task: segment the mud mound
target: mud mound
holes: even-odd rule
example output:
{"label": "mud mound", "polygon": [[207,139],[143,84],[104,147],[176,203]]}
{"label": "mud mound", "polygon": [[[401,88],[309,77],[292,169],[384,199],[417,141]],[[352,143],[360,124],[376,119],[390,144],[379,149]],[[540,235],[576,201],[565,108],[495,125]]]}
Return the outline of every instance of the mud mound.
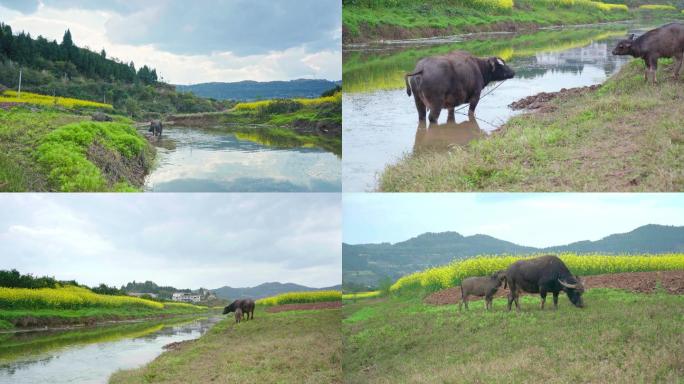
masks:
{"label": "mud mound", "polygon": [[595,91],[600,88],[600,85],[593,85],[591,86],[572,88],[568,89],[564,88],[557,92],[543,92],[521,99],[510,104],[509,107],[515,110],[525,109],[532,110],[551,111],[555,108],[548,104],[551,101],[557,98],[560,98],[579,95]]}
{"label": "mud mound", "polygon": [[167,350],[175,350],[179,349],[184,345],[192,343],[196,341],[196,339],[191,339],[193,340],[187,340],[178,342],[174,342],[167,344],[162,347],[162,349]]}
{"label": "mud mound", "polygon": [[266,308],[266,312],[273,313],[281,312],[285,311],[302,310],[310,310],[329,309],[342,308],[342,301],[333,301],[331,302],[306,303],[300,304],[287,304],[270,307]]}
{"label": "mud mound", "polygon": [[140,154],[132,158],[127,158],[114,150],[107,148],[98,141],[94,141],[87,149],[87,158],[99,168],[107,181],[110,187],[119,182],[126,181],[137,187],[141,187],[144,183],[145,177],[151,167],[151,162],[144,154]]}
{"label": "mud mound", "polygon": [[[654,272],[640,272],[608,274],[582,277],[586,288],[612,288],[630,290],[628,291],[643,293],[652,293],[656,288],[658,281],[665,291],[672,294],[684,294],[684,271],[658,271]],[[439,305],[455,304],[459,302],[461,297],[460,287],[453,287],[436,292],[426,297],[423,301],[428,304]],[[494,297],[505,297],[509,294],[509,289],[500,289]],[[480,298],[470,297],[468,301],[483,300]],[[521,295],[529,295],[525,293]]]}

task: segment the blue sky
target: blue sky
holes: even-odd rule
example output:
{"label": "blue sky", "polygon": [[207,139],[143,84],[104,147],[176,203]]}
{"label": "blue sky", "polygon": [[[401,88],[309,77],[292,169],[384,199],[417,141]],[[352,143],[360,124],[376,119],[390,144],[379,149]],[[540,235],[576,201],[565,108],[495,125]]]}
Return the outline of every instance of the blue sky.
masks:
{"label": "blue sky", "polygon": [[67,280],[73,279],[92,286],[101,283],[118,286],[134,280],[139,281],[152,280],[159,284],[195,289],[201,287],[213,289],[225,285],[236,287],[252,286],[271,281],[290,282],[317,287],[341,284],[341,211],[339,194],[194,194],[0,194],[0,269],[17,269],[21,272]]}
{"label": "blue sky", "polygon": [[343,194],[343,241],[352,244],[402,241],[425,232],[455,231],[464,235],[485,234],[523,245],[540,247],[565,244],[582,240],[597,240],[610,234],[627,232],[639,226],[647,224],[684,225],[684,194],[587,194],[523,194],[473,194],[460,193],[456,194]]}
{"label": "blue sky", "polygon": [[112,56],[127,62],[132,60],[139,66],[146,64],[156,68],[167,81],[177,84],[184,84],[215,81],[265,80],[284,80],[300,78],[325,78],[331,80],[341,80],[341,2],[336,0],[198,0],[190,2],[173,0],[130,1],[125,0],[0,0],[0,20],[12,26],[15,32],[25,30],[33,36],[41,35],[60,41],[67,27],[71,30],[75,43],[98,51],[103,48]]}

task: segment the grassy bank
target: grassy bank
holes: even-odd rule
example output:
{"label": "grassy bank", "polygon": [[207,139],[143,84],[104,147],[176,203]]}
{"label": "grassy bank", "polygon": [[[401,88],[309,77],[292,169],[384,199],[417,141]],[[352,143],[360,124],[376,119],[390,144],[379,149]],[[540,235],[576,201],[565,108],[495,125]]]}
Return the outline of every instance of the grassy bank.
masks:
{"label": "grassy bank", "polygon": [[684,89],[680,82],[672,81],[672,63],[662,60],[658,73],[660,83],[654,86],[645,84],[643,61],[635,60],[622,68],[597,91],[557,99],[551,102],[545,112],[529,113],[513,118],[491,137],[473,141],[466,146],[444,153],[424,153],[408,155],[396,164],[387,167],[380,178],[380,189],[384,191],[591,191],[680,191],[684,186],[684,125],[680,124],[684,116]]}
{"label": "grassy bank", "polygon": [[[92,122],[90,115],[58,106],[42,106],[31,101],[30,105],[0,109],[0,191],[22,192],[27,191],[60,191],[65,192],[88,191],[134,191],[140,189],[151,166],[155,151],[136,130],[131,120],[117,116],[113,122]],[[71,100],[63,103],[75,103]]]}
{"label": "grassy bank", "polygon": [[339,291],[312,291],[310,292],[295,292],[285,293],[270,297],[257,300],[256,303],[260,305],[268,306],[288,304],[311,303],[321,302],[338,301],[342,300],[342,293]]}
{"label": "grassy bank", "polygon": [[[408,293],[414,295],[419,293],[432,292],[459,285],[464,278],[475,276],[487,276],[497,271],[505,269],[516,261],[535,256],[484,256],[455,261],[448,265],[429,269],[401,277],[390,288],[390,292],[397,294],[404,294]],[[582,276],[610,273],[676,270],[684,270],[684,254],[644,255],[594,255],[560,254],[559,256],[573,273]]]}
{"label": "grassy bank", "polygon": [[460,0],[438,1],[394,0],[366,1],[362,0],[344,0],[343,5],[343,41],[348,44],[386,39],[401,39],[427,37],[485,31],[510,31],[535,28],[541,26],[583,24],[623,20],[635,17],[638,11],[629,11],[626,5],[584,0]]}
{"label": "grassy bank", "polygon": [[215,113],[176,115],[171,117],[175,125],[210,128],[239,134],[240,138],[257,142],[271,146],[290,147],[301,146],[318,147],[332,152],[341,156],[341,118],[341,92],[337,92],[332,95],[308,99],[285,99],[238,103],[236,106],[225,112]]}
{"label": "grassy bank", "polygon": [[539,311],[539,297],[521,297],[522,313],[505,312],[506,299],[494,299],[493,311],[485,312],[479,304],[469,311],[457,312],[454,306],[433,306],[425,304],[417,297],[394,298],[346,304],[344,308],[343,335],[345,342],[343,366],[346,383],[391,383],[396,382],[429,383],[442,382],[447,383],[604,382],[608,379],[615,382],[677,382],[684,374],[684,358],[680,352],[684,347],[681,322],[684,317],[684,297],[662,293],[638,294],[609,289],[590,289],[583,295],[588,306],[583,309],[574,308],[565,296],[561,296],[558,310]]}
{"label": "grassy bank", "polygon": [[[344,0],[343,5],[342,17],[343,25],[342,30],[344,43],[360,43],[383,40],[420,38],[478,32],[528,30],[546,26],[590,24],[595,23],[627,20],[637,18],[682,17],[677,8],[655,4],[638,4],[630,0],[605,2],[584,0],[475,0],[426,1],[406,0]],[[654,0],[647,3],[669,3],[666,1]]]}
{"label": "grassy bank", "polygon": [[231,317],[218,324],[198,340],[183,344],[176,350],[166,352],[151,363],[139,369],[119,372],[110,377],[110,383],[203,383],[216,382],[227,383],[250,382],[277,383],[338,383],[342,381],[341,361],[342,343],[340,328],[340,309],[315,311],[268,313],[257,311],[253,320],[235,324]]}
{"label": "grassy bank", "polygon": [[69,286],[68,287],[32,289],[24,288],[0,288],[0,328],[4,323],[4,328],[35,326],[51,326],[75,324],[90,324],[103,321],[155,317],[166,317],[178,315],[207,312],[207,308],[184,303],[160,302],[128,296],[105,295],[97,294],[85,288]]}

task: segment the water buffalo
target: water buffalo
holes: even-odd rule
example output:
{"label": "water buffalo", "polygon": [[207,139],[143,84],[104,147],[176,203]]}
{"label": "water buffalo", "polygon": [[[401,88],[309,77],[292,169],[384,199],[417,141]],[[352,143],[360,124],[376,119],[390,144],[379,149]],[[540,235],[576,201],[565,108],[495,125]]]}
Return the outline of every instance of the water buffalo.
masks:
{"label": "water buffalo", "polygon": [[511,310],[512,302],[515,301],[516,309],[520,309],[518,299],[521,291],[532,293],[539,293],[541,297],[541,309],[544,309],[547,292],[553,293],[554,308],[557,309],[558,303],[558,295],[560,291],[565,291],[570,301],[577,307],[584,307],[582,297],[584,287],[579,277],[572,275],[567,267],[557,256],[547,255],[536,258],[520,260],[512,264],[506,271],[506,281],[510,288],[510,292],[508,296],[508,310]]}
{"label": "water buffalo", "polygon": [[245,315],[247,319],[253,319],[253,315],[255,306],[255,302],[251,299],[240,299],[234,301],[229,305],[224,308],[223,314],[227,314],[231,312],[235,312],[238,308],[242,312],[240,313]]}
{"label": "water buffalo", "polygon": [[413,94],[420,121],[424,121],[426,117],[426,109],[430,110],[429,121],[437,122],[442,109],[447,109],[449,113],[449,119],[453,120],[455,107],[466,103],[470,104],[469,114],[473,115],[480,98],[482,90],[492,81],[499,81],[514,78],[515,72],[499,57],[479,58],[463,51],[456,51],[445,55],[423,58],[417,64],[414,71],[405,75],[406,91],[409,97]]}
{"label": "water buffalo", "polygon": [[505,271],[498,271],[490,276],[480,277],[470,277],[463,280],[461,284],[461,293],[462,299],[460,304],[459,302],[459,310],[461,309],[461,305],[465,303],[465,308],[468,309],[468,296],[472,295],[474,296],[485,297],[485,309],[491,309],[493,296],[506,278]]}
{"label": "water buffalo", "polygon": [[235,310],[235,321],[236,323],[240,323],[243,317],[243,313],[240,307],[237,307]]}
{"label": "water buffalo", "polygon": [[684,53],[684,24],[676,23],[670,23],[647,32],[639,37],[635,39],[633,33],[627,38],[618,42],[616,48],[611,52],[615,55],[630,55],[636,58],[642,58],[646,65],[645,79],[648,81],[650,76],[653,84],[657,83],[656,74],[658,59],[662,57],[675,59],[674,78],[678,79],[682,64],[682,60]]}
{"label": "water buffalo", "polygon": [[153,136],[160,136],[162,135],[163,125],[161,121],[159,120],[151,120],[150,125],[149,132],[152,132]]}

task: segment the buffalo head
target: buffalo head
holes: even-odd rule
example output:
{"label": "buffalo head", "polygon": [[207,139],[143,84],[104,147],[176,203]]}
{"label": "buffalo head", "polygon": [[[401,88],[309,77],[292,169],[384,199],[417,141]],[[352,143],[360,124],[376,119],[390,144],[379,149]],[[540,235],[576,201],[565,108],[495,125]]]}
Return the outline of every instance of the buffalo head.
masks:
{"label": "buffalo head", "polygon": [[634,41],[634,34],[632,34],[626,39],[620,40],[617,44],[617,45],[612,52],[613,55],[631,55],[632,53],[632,45]]}
{"label": "buffalo head", "polygon": [[569,299],[575,306],[580,308],[584,307],[582,296],[584,292],[584,287],[582,282],[578,276],[570,277],[564,280],[559,278],[558,281],[561,285],[564,292],[565,291]]}
{"label": "buffalo head", "polygon": [[508,66],[503,59],[496,57],[492,57],[487,60],[488,68],[490,72],[489,76],[492,81],[500,81],[510,79],[515,76],[515,71]]}
{"label": "buffalo head", "polygon": [[237,301],[234,301],[234,302],[224,308],[223,313],[224,314],[231,313],[229,312],[234,312],[236,309],[236,305]]}

